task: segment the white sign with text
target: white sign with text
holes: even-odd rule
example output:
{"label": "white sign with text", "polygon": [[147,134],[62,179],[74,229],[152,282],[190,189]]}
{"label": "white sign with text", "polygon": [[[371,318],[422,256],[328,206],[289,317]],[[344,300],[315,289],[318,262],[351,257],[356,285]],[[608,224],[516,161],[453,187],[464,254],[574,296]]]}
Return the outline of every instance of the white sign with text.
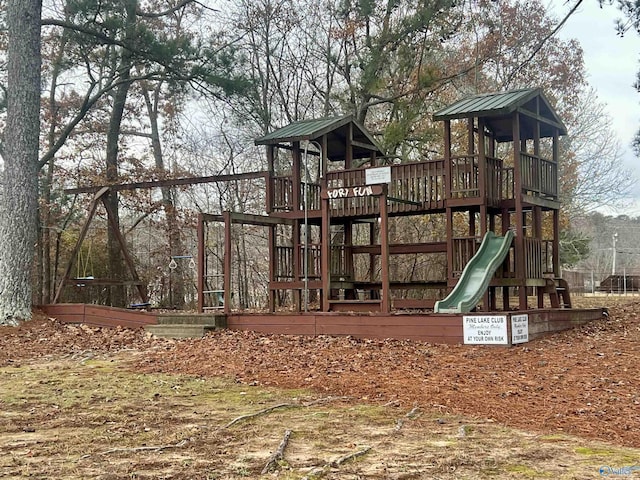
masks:
{"label": "white sign with text", "polygon": [[511,343],[513,344],[524,343],[529,341],[528,321],[528,314],[521,314],[517,315],[511,315]]}
{"label": "white sign with text", "polygon": [[369,168],[365,170],[365,175],[366,185],[380,184],[389,183],[391,182],[391,169],[390,165],[385,167]]}
{"label": "white sign with text", "polygon": [[465,344],[478,344],[501,345],[508,344],[507,325],[507,316],[503,315],[496,316],[494,315],[475,315],[471,316],[463,316],[463,332]]}

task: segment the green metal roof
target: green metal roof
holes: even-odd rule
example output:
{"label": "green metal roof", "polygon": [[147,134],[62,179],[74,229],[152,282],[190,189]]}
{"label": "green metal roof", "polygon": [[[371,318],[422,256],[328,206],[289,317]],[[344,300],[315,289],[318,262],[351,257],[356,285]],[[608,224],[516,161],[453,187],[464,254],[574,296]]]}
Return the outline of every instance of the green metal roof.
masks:
{"label": "green metal roof", "polygon": [[262,145],[286,142],[290,142],[316,139],[328,131],[338,128],[352,120],[350,115],[345,116],[297,121],[276,130],[254,141],[256,145]]}
{"label": "green metal roof", "polygon": [[373,151],[381,157],[382,153],[371,134],[350,115],[345,116],[315,119],[297,121],[276,130],[254,141],[256,145],[271,145],[316,140],[327,134],[328,144],[328,159],[339,159],[344,157],[345,150],[350,124],[352,127],[351,132],[353,143],[353,158],[359,158],[368,157]]}
{"label": "green metal roof", "polygon": [[562,121],[548,101],[540,88],[531,88],[477,95],[462,99],[440,110],[433,115],[433,119],[437,121],[465,118],[479,118],[496,119],[510,115],[516,110],[537,118],[548,127],[543,129],[541,136],[553,136],[553,128],[557,128],[561,135],[565,135],[567,131]]}

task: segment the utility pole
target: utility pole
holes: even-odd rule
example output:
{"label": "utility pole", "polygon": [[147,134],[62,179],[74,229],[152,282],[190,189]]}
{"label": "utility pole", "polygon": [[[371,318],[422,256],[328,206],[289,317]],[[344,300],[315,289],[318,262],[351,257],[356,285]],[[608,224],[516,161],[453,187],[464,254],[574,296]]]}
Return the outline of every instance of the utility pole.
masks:
{"label": "utility pole", "polygon": [[615,275],[616,269],[616,246],[618,235],[616,231],[613,235],[613,245],[612,266],[612,275]]}

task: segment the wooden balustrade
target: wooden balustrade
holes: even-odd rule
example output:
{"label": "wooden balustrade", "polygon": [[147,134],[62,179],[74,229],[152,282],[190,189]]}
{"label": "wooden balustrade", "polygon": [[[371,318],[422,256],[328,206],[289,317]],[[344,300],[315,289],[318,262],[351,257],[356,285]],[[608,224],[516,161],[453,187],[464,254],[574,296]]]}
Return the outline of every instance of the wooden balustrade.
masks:
{"label": "wooden balustrade", "polygon": [[[295,280],[294,271],[294,249],[290,246],[276,246],[276,269],[275,276],[277,281],[291,281]],[[321,260],[321,246],[318,244],[307,244],[308,266],[308,278],[313,280],[320,278]],[[300,266],[300,280],[304,275],[304,268],[302,263],[304,258],[305,251],[305,247],[302,243],[299,247],[301,265]]]}
{"label": "wooden balustrade", "polygon": [[[432,161],[391,165],[391,181],[388,188],[388,195],[392,200],[389,205],[389,213],[397,213],[444,208],[445,191],[444,178],[444,159]],[[372,197],[331,199],[332,216],[344,216],[374,214],[379,211],[377,199]],[[328,188],[345,188],[366,185],[366,168],[328,172],[326,178]]]}
{"label": "wooden balustrade", "polygon": [[321,206],[321,185],[316,183],[305,183],[303,182],[301,186],[302,191],[301,192],[300,202],[301,202],[300,208],[302,211],[305,207],[305,187],[306,189],[306,202],[308,210],[320,210]]}
{"label": "wooden balustrade", "polygon": [[525,248],[525,274],[526,278],[543,278],[542,247],[542,241],[534,238],[524,238]]}
{"label": "wooden balustrade", "polygon": [[472,236],[474,237],[457,237],[453,239],[453,256],[452,277],[459,277],[467,264],[477,251],[480,245],[482,239],[479,237]]}
{"label": "wooden balustrade", "polygon": [[273,186],[272,190],[273,194],[272,201],[273,202],[272,209],[277,211],[280,210],[293,210],[293,182],[291,176],[277,176],[272,178],[272,184]]}
{"label": "wooden balustrade", "polygon": [[276,246],[276,264],[275,279],[278,281],[283,281],[292,280],[294,276],[293,274],[294,270],[293,265],[293,247],[285,246]]}
{"label": "wooden balustrade", "polygon": [[[388,186],[389,213],[403,213],[443,209],[445,204],[445,160],[440,159],[423,162],[391,165],[391,181]],[[556,199],[558,192],[558,181],[557,164],[534,155],[521,153],[522,191]],[[480,198],[480,168],[477,155],[464,155],[451,158],[450,190],[452,199]],[[503,160],[486,156],[486,199],[489,205],[498,207],[503,200],[515,199],[515,183],[514,168],[504,166]],[[370,196],[331,199],[332,216],[376,215],[379,211],[377,198]],[[272,177],[272,211],[293,211],[293,179],[289,176]],[[326,184],[328,189],[356,187],[366,185],[366,168],[333,171],[326,174]],[[321,185],[317,183],[302,183],[298,210],[305,209],[305,189],[307,210],[316,211],[321,208]]]}
{"label": "wooden balustrade", "polygon": [[520,153],[521,164],[522,186],[523,190],[534,192],[541,195],[557,198],[558,192],[558,175],[556,163],[531,154]]}
{"label": "wooden balustrade", "polygon": [[456,156],[451,159],[451,178],[450,182],[452,198],[463,198],[478,197],[480,194],[478,179],[478,161],[477,156]]}
{"label": "wooden balustrade", "polygon": [[[321,278],[321,246],[318,244],[310,244],[306,246],[302,243],[300,246],[300,261],[304,262],[305,250],[307,250],[308,266],[308,278],[313,280]],[[301,276],[304,276],[304,267],[302,263],[300,268]]]}
{"label": "wooden balustrade", "polygon": [[553,240],[542,240],[542,274],[554,274],[553,265]]}

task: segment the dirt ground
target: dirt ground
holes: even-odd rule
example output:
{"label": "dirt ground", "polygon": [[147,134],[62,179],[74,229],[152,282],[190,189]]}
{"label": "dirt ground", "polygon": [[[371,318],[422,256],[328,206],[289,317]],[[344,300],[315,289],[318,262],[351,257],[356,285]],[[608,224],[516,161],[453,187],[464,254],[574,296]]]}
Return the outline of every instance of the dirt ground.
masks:
{"label": "dirt ground", "polygon": [[[0,327],[0,370],[5,379],[13,370],[26,377],[66,369],[80,379],[87,373],[74,365],[120,358],[117,369],[144,379],[167,375],[210,381],[223,378],[230,390],[235,384],[245,400],[247,393],[277,390],[292,393],[296,407],[319,398],[339,398],[340,408],[371,408],[375,413],[364,424],[383,424],[390,432],[406,412],[419,411],[430,429],[452,429],[448,438],[464,437],[468,424],[476,432],[509,428],[508,439],[524,435],[531,442],[553,442],[566,436],[632,450],[630,455],[619,457],[619,464],[640,465],[637,449],[640,445],[640,378],[637,371],[640,354],[640,302],[599,297],[597,305],[610,305],[610,318],[580,328],[548,336],[519,347],[508,348],[437,345],[404,341],[361,340],[348,337],[308,337],[261,335],[247,332],[219,331],[197,340],[160,340],[140,331],[96,328],[79,325],[65,325],[41,315],[18,328]],[[486,474],[474,473],[462,474],[465,462],[473,463],[471,458],[456,458],[458,471],[437,470],[442,475],[405,476],[380,472],[369,476],[362,472],[352,477],[331,476],[330,470],[312,478],[492,478],[490,464]],[[12,425],[17,437],[30,431],[29,417],[15,412],[17,423],[5,415],[0,426]],[[533,462],[499,478],[542,478]],[[256,476],[257,462],[246,465],[246,473],[223,477],[181,476],[174,471],[161,478],[235,478]],[[564,476],[552,471],[546,473],[557,478],[597,478],[595,466],[589,465],[594,477],[583,473]],[[307,422],[336,412],[317,410],[305,417]],[[0,400],[0,411],[16,402],[9,393]],[[33,382],[38,386],[70,381],[67,373],[62,379]],[[0,471],[5,467],[20,479],[18,466],[0,463]],[[55,390],[78,392],[78,385]],[[7,440],[5,445],[21,445],[17,439]],[[255,458],[268,457],[269,446]],[[274,400],[256,402],[255,406],[273,404]],[[284,427],[270,441],[277,444]],[[419,422],[411,426],[419,439]],[[176,437],[165,439],[172,449]],[[291,397],[277,400],[290,405]],[[299,399],[300,392],[307,392],[304,402]],[[24,388],[15,398],[25,398]],[[72,402],[90,401],[83,397]],[[226,419],[234,413],[226,410]],[[539,457],[538,464],[548,461]],[[404,463],[411,463],[409,454]],[[474,448],[482,446],[479,439]]]}

